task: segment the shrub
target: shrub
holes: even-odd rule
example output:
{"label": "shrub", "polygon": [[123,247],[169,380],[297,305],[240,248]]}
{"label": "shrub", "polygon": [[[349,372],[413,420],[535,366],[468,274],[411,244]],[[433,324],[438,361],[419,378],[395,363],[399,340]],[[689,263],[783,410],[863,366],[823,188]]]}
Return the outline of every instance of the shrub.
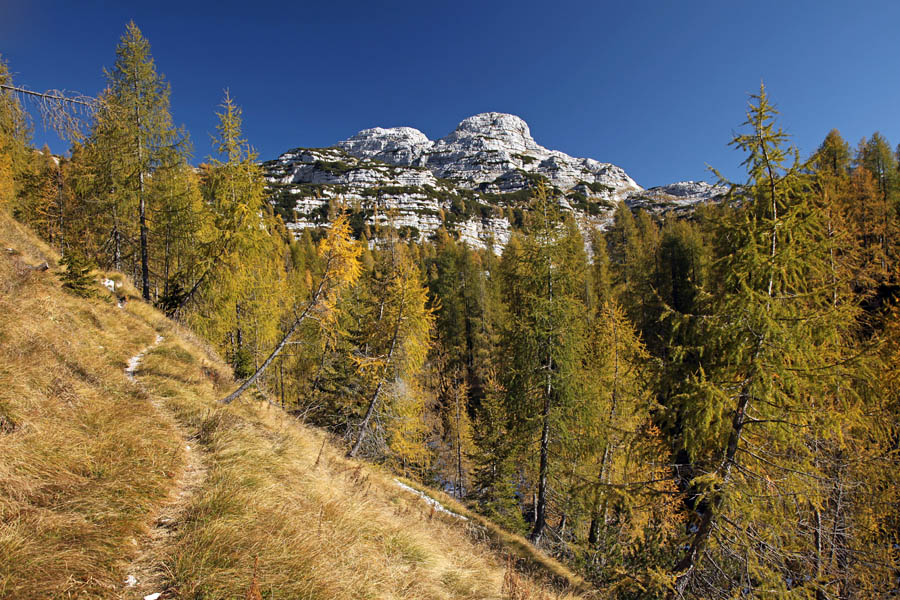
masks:
{"label": "shrub", "polygon": [[92,297],[95,293],[94,279],[91,273],[93,268],[90,262],[82,255],[76,252],[70,252],[65,255],[61,261],[65,268],[61,275],[63,282],[63,287],[76,295],[83,297]]}

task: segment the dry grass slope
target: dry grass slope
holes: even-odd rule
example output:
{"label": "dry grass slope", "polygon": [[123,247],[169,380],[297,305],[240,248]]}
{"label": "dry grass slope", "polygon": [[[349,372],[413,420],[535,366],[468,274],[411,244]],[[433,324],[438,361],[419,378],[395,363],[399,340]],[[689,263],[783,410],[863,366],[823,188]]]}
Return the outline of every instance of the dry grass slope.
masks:
{"label": "dry grass slope", "polygon": [[[172,544],[160,559],[171,573],[170,585],[178,597],[226,599],[247,588],[254,573],[254,558],[259,557],[257,580],[263,598],[504,598],[505,562],[486,544],[475,543],[466,527],[482,527],[434,511],[418,497],[401,489],[388,472],[343,457],[343,450],[331,445],[322,432],[305,427],[266,403],[248,401],[227,407],[212,405],[209,400],[224,393],[224,377],[210,376],[216,366],[199,359],[188,343],[176,336],[167,336],[166,341],[146,354],[142,380],[193,434],[205,453],[208,469],[207,484],[193,499]],[[524,588],[540,598],[539,585],[517,576],[519,598]]]}
{"label": "dry grass slope", "polygon": [[[301,425],[267,403],[247,400],[225,407],[214,401],[233,385],[227,368],[201,342],[141,302],[131,300],[121,310],[107,293],[88,301],[63,293],[53,271],[35,272],[26,266],[56,257],[20,226],[0,215],[0,244],[22,253],[0,257],[0,421],[0,482],[0,598],[92,597],[115,598],[140,597],[147,589],[122,585],[139,554],[144,569],[151,569],[163,598],[217,599],[222,598],[387,598],[396,599],[567,598],[573,595],[548,589],[510,568],[513,563],[525,564],[557,581],[577,581],[561,566],[544,559],[520,539],[505,539],[499,530],[477,520],[462,521],[435,511],[415,495],[400,488],[388,472],[346,458],[321,432]],[[164,544],[149,544],[149,532],[187,465],[186,441],[204,462],[205,479],[184,498]],[[147,351],[136,373],[139,386],[123,374],[128,358],[153,343],[159,333],[165,340]],[[451,500],[429,490],[429,494],[451,505]],[[517,557],[509,561],[497,546]]]}
{"label": "dry grass slope", "polygon": [[128,358],[156,337],[151,322],[161,322],[145,304],[132,301],[119,310],[109,295],[88,302],[63,292],[53,270],[40,271],[29,268],[45,261],[55,266],[55,256],[19,224],[0,216],[0,418],[5,424],[0,437],[0,598],[109,597],[120,583],[121,567],[145,528],[146,520],[181,464],[176,434],[158,419],[147,398],[123,373]]}

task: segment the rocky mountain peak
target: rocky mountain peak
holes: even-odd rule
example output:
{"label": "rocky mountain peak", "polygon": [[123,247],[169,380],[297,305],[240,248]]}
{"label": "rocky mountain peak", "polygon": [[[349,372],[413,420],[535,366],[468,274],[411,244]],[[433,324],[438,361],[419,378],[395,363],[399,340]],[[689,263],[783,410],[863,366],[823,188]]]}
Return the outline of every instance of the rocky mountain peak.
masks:
{"label": "rocky mountain peak", "polygon": [[616,203],[624,199],[633,209],[642,208],[656,214],[672,211],[687,214],[697,204],[724,191],[703,182],[683,182],[645,191],[618,166],[588,158],[577,158],[539,145],[532,137],[527,122],[515,115],[488,111],[463,119],[452,133],[434,141],[414,127],[368,128],[330,148],[296,148],[266,163],[272,203],[293,230],[323,225],[331,202],[353,206],[356,227],[389,223],[407,237],[424,240],[444,226],[467,244],[501,250],[511,233],[516,210],[524,209],[535,185],[542,181],[559,197],[561,206],[573,212],[586,233],[593,227],[606,228],[612,221]]}
{"label": "rocky mountain peak", "polygon": [[532,137],[527,123],[517,115],[488,111],[464,119],[451,134],[433,142],[417,129],[405,127],[367,129],[337,144],[338,148],[359,159],[373,159],[394,165],[425,167],[437,177],[451,180],[460,187],[491,193],[508,193],[523,190],[531,184],[535,177],[543,178],[548,184],[564,192],[577,188],[584,195],[614,202],[642,189],[618,166],[585,158],[574,158],[562,152],[550,150],[539,145]]}
{"label": "rocky mountain peak", "polygon": [[388,128],[376,127],[361,131],[349,139],[339,142],[336,146],[357,157],[374,159],[393,164],[411,165],[418,164],[424,152],[431,147],[432,143],[424,133],[412,127],[396,127]]}
{"label": "rocky mountain peak", "polygon": [[492,112],[478,114],[464,119],[451,134],[439,141],[437,145],[451,145],[465,141],[478,145],[489,146],[493,149],[521,152],[540,148],[531,136],[530,130],[526,122],[519,117],[511,114]]}

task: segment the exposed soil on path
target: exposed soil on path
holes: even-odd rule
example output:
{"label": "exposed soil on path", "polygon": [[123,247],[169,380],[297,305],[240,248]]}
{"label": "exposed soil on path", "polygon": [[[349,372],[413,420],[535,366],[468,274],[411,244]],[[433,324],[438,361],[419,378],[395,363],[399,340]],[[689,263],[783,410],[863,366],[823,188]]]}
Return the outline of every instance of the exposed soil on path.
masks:
{"label": "exposed soil on path", "polygon": [[[143,538],[134,542],[139,548],[138,554],[129,566],[120,597],[124,599],[161,600],[175,597],[174,593],[165,587],[170,575],[162,561],[193,496],[203,485],[207,476],[207,468],[201,451],[194,438],[179,424],[171,413],[158,398],[151,397],[151,402],[162,420],[169,423],[182,437],[183,469],[176,475],[168,495],[161,503],[159,510],[155,513],[150,530]],[[162,336],[157,336],[156,342],[131,359],[125,373],[140,386],[135,374],[145,353],[163,340]]]}

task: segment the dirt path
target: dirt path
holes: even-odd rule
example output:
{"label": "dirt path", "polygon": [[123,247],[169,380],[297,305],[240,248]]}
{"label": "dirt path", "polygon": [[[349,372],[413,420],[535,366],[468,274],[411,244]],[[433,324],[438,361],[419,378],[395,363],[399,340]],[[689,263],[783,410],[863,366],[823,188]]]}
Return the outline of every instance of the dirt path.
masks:
{"label": "dirt path", "polygon": [[[162,420],[168,422],[179,433],[183,440],[184,468],[174,481],[167,496],[154,516],[152,528],[144,538],[136,543],[139,547],[138,555],[127,568],[127,578],[124,582],[120,597],[124,599],[163,600],[176,596],[166,588],[166,581],[170,579],[166,567],[162,562],[193,495],[203,486],[207,476],[207,470],[202,453],[190,433],[183,428],[159,399],[151,395],[151,402]],[[145,353],[164,340],[158,334],[155,343],[130,359],[125,370],[127,376],[140,386],[135,373]]]}

